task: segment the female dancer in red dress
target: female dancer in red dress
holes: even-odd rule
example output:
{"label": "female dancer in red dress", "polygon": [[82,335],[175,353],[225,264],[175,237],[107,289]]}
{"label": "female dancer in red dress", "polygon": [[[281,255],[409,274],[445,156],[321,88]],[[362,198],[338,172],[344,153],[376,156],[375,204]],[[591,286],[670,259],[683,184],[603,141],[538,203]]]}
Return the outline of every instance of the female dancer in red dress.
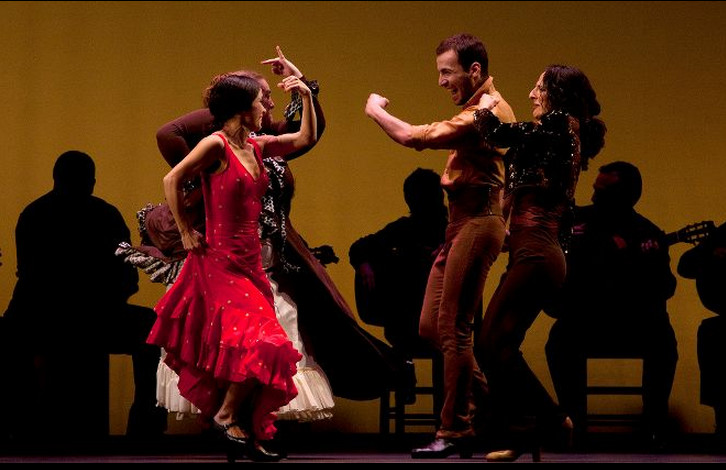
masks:
{"label": "female dancer in red dress", "polygon": [[[271,439],[274,434],[274,412],[298,394],[293,381],[300,354],[294,348],[276,318],[271,289],[261,265],[258,219],[261,208],[260,199],[267,187],[268,180],[261,159],[264,155],[286,154],[311,144],[316,137],[315,118],[310,91],[304,83],[294,76],[286,77],[279,86],[287,91],[296,90],[303,96],[303,117],[300,132],[249,139],[249,133],[259,131],[265,110],[261,102],[262,94],[257,80],[232,74],[226,74],[214,79],[206,94],[205,101],[221,131],[206,137],[178,164],[164,178],[165,195],[180,231],[184,247],[189,253],[183,268],[173,287],[164,295],[155,308],[158,317],[147,342],[164,347],[167,353],[165,361],[180,376],[179,387],[180,393],[213,420],[213,424],[237,450],[256,460],[275,460],[280,456],[266,451],[259,441]],[[184,182],[201,174],[206,216],[206,237],[194,230],[183,209],[182,200]]]}

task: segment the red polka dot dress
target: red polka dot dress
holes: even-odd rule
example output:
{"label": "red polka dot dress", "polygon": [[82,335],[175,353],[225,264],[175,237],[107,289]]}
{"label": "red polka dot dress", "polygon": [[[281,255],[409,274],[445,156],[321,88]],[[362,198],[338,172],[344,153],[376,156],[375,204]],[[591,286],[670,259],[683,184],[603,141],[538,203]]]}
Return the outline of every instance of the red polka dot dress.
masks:
{"label": "red polka dot dress", "polygon": [[165,363],[178,374],[180,394],[201,410],[204,415],[213,416],[221,406],[226,383],[255,379],[264,386],[252,414],[252,430],[258,439],[270,439],[274,434],[274,412],[298,395],[293,380],[297,363],[301,357],[276,319],[271,289],[261,264],[258,218],[261,208],[260,200],[267,188],[268,180],[256,143],[252,140],[261,174],[256,180],[236,157],[225,138],[220,134],[215,134],[224,140],[227,166],[221,173],[205,175],[202,181],[206,215],[206,246],[200,253],[189,253],[177,280],[156,306],[157,319],[147,341],[165,348],[166,354]]}

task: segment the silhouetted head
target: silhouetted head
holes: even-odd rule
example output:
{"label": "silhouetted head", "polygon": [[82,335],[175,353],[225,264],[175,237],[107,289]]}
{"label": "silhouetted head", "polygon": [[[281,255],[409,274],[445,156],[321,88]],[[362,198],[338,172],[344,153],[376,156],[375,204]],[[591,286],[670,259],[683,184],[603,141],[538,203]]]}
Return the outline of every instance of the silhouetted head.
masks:
{"label": "silhouetted head", "polygon": [[[215,124],[220,128],[227,121],[238,114],[254,110],[253,105],[259,96],[261,102],[261,88],[259,80],[249,75],[235,72],[215,76],[205,92],[204,105],[208,107],[215,120]],[[251,131],[259,131],[262,122],[249,123]],[[266,112],[263,105],[260,117],[260,121]],[[258,121],[256,116],[253,121]]]}
{"label": "silhouetted head", "polygon": [[628,210],[633,208],[640,198],[642,193],[642,178],[640,172],[636,166],[630,163],[622,161],[616,161],[600,167],[598,175],[593,186],[594,191],[592,197],[592,201],[595,205],[606,209],[623,210]]}
{"label": "silhouetted head", "polygon": [[95,186],[95,165],[93,159],[87,154],[81,151],[71,150],[60,155],[56,161],[53,170],[54,190],[66,195],[79,196],[87,196],[92,194]]}
{"label": "silhouetted head", "polygon": [[486,49],[482,41],[474,35],[462,33],[455,35],[443,40],[436,49],[436,59],[439,76],[438,85],[449,90],[455,104],[464,105],[484,83],[488,78],[488,57]]}
{"label": "silhouetted head", "polygon": [[444,193],[440,183],[440,176],[434,171],[429,169],[417,168],[404,180],[404,198],[412,215],[429,215],[440,214],[442,208],[445,209],[444,198]]}

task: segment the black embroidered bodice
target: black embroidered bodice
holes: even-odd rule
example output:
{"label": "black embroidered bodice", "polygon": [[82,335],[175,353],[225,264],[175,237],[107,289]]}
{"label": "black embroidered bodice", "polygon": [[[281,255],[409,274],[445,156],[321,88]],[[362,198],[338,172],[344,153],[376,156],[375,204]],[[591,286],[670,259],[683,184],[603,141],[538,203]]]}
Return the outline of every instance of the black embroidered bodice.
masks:
{"label": "black embroidered bodice", "polygon": [[489,110],[477,110],[475,114],[475,126],[487,142],[501,148],[509,148],[504,158],[505,164],[505,197],[516,196],[521,193],[534,192],[545,209],[560,212],[560,242],[564,250],[567,250],[571,233],[572,214],[575,206],[574,195],[581,168],[581,160],[579,130],[579,121],[561,111],[552,111],[543,116],[540,123],[529,122],[503,123]]}
{"label": "black embroidered bodice", "polygon": [[511,194],[523,187],[537,187],[569,200],[573,199],[580,168],[580,144],[577,120],[560,111],[554,111],[546,114],[539,125],[532,122],[501,123],[497,117],[488,110],[478,110],[475,114],[475,123],[477,128],[487,141],[496,146],[510,148],[504,158],[506,167],[506,193]]}

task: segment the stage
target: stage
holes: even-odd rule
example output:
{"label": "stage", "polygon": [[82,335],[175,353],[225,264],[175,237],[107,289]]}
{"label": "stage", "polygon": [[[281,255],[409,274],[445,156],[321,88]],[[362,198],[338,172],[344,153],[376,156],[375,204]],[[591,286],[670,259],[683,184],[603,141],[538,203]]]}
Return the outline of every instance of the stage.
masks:
{"label": "stage", "polygon": [[[113,436],[102,442],[68,445],[9,444],[4,446],[0,455],[0,463],[228,463],[220,442],[206,436],[172,435],[153,442],[133,442],[122,436]],[[485,450],[477,451],[471,459],[462,459],[455,455],[445,459],[415,460],[410,457],[410,447],[426,444],[431,435],[408,435],[400,437],[390,436],[386,438],[377,435],[361,434],[314,434],[305,436],[290,436],[290,441],[285,443],[288,449],[288,456],[278,463],[367,463],[371,462],[392,463],[484,463]],[[646,449],[634,444],[635,440],[625,434],[602,434],[592,438],[588,448],[566,451],[550,451],[545,448],[542,453],[543,463],[726,463],[726,450],[718,447],[711,435],[684,435],[674,439],[667,447],[657,450]],[[516,463],[533,463],[530,454],[520,456]],[[53,434],[46,431],[42,435],[46,439]],[[246,463],[250,460],[240,460],[236,463]]]}

